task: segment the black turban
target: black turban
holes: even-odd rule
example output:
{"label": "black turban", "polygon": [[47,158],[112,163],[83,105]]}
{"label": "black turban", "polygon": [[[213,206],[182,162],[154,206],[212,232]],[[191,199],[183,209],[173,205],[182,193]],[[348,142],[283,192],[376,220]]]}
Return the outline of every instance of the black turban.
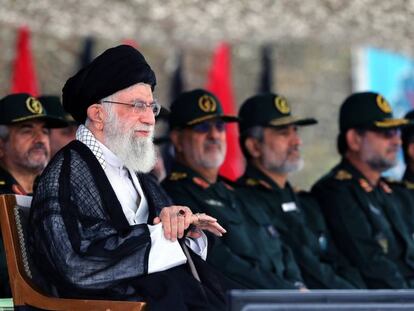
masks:
{"label": "black turban", "polygon": [[63,88],[62,93],[62,100],[65,110],[71,114],[75,120],[81,123],[85,123],[87,108],[91,105],[108,96],[137,83],[141,83],[150,84],[153,91],[156,84],[156,78],[154,73],[142,54],[134,48],[128,45],[122,45],[108,49],[96,58],[88,65],[82,69],[72,77],[68,79]]}

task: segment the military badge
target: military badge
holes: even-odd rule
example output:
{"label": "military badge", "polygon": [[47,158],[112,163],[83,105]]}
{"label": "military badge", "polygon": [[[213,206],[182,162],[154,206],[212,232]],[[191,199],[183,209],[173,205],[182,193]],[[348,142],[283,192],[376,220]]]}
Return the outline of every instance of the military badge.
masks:
{"label": "military badge", "polygon": [[360,186],[367,192],[369,192],[373,191],[373,189],[371,185],[370,185],[366,179],[362,178],[360,178],[359,181]]}
{"label": "military badge", "polygon": [[380,95],[379,94],[376,98],[376,102],[381,111],[383,111],[385,113],[391,113],[392,111],[391,107],[385,98]]}
{"label": "military badge", "polygon": [[288,104],[286,99],[280,96],[277,96],[275,99],[275,105],[276,109],[282,113],[283,114],[287,114],[290,112],[290,108]]}
{"label": "military badge", "polygon": [[336,173],[335,178],[335,179],[340,180],[347,180],[352,179],[352,175],[348,172],[345,170],[340,170]]}
{"label": "military badge", "polygon": [[169,178],[169,180],[174,181],[180,180],[185,178],[187,177],[187,173],[183,172],[172,172]]}
{"label": "military badge", "polygon": [[205,95],[201,96],[198,102],[198,105],[200,109],[204,112],[208,113],[209,112],[215,112],[217,107],[217,104],[213,97],[212,97],[208,95]]}
{"label": "military badge", "polygon": [[43,107],[39,100],[33,97],[28,97],[26,101],[26,108],[33,114],[42,114],[43,112]]}

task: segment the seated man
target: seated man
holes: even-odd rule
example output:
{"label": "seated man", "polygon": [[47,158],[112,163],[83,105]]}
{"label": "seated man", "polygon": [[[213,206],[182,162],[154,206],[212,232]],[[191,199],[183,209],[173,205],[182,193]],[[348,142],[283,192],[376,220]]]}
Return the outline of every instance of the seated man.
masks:
{"label": "seated man", "polygon": [[298,131],[298,127],[315,124],[316,119],[302,119],[291,115],[291,109],[286,99],[280,95],[269,93],[265,93],[248,98],[242,105],[239,112],[240,124],[240,145],[247,162],[247,167],[243,175],[238,181],[237,193],[242,197],[243,207],[259,227],[267,226],[270,222],[277,229],[283,239],[291,249],[300,268],[305,282],[309,288],[326,289],[365,288],[365,286],[359,273],[334,247],[322,214],[318,205],[309,193],[304,192],[296,193],[288,180],[288,174],[301,169],[303,162],[300,155],[301,140]]}
{"label": "seated man", "polygon": [[[187,206],[171,206],[170,200],[152,176],[148,174],[155,162],[155,153],[152,141],[155,119],[161,108],[153,98],[153,90],[156,82],[154,73],[142,55],[130,46],[123,45],[107,50],[66,82],[63,91],[63,106],[81,124],[77,132],[77,140],[70,143],[57,153],[40,178],[32,202],[29,232],[29,247],[31,255],[43,276],[61,297],[133,300],[146,300],[149,310],[225,310],[225,302],[220,281],[200,257],[189,251],[187,245],[202,258],[206,257],[207,239],[200,229],[206,229],[218,235],[226,232],[215,219],[206,215],[194,215]],[[194,230],[185,231],[192,224]]]}
{"label": "seated man", "polygon": [[249,288],[286,289],[300,289],[304,287],[299,270],[289,250],[282,244],[278,234],[269,235],[264,228],[257,230],[251,226],[250,220],[243,215],[240,207],[240,203],[236,197],[232,188],[217,175],[226,153],[226,141],[225,122],[233,122],[238,119],[233,116],[224,115],[219,100],[208,91],[197,89],[192,91],[183,93],[171,104],[170,123],[171,131],[170,135],[176,154],[176,161],[172,168],[172,172],[162,184],[176,204],[191,206],[194,211],[211,214],[224,226],[228,233],[222,238],[213,240],[212,246],[207,261],[228,277]]}
{"label": "seated man", "polygon": [[373,92],[363,92],[350,95],[343,103],[340,109],[339,121],[338,150],[342,157],[341,162],[315,184],[312,190],[320,203],[327,221],[338,247],[359,270],[369,288],[389,288],[394,289],[414,287],[414,247],[412,237],[402,217],[402,207],[398,196],[394,193],[389,184],[381,176],[382,172],[394,166],[401,141],[398,129],[409,122],[407,119],[394,119],[390,105],[381,95]]}
{"label": "seated man", "polygon": [[61,149],[70,142],[76,138],[76,132],[78,127],[78,123],[74,120],[72,116],[64,110],[60,100],[58,96],[48,95],[43,95],[38,98],[46,108],[48,113],[67,122],[67,126],[61,128],[51,129],[49,138],[50,140],[51,158]]}
{"label": "seated man", "polygon": [[[46,166],[50,158],[49,132],[51,127],[62,127],[67,123],[50,115],[39,100],[25,93],[19,93],[6,96],[0,100],[0,194],[14,193],[21,194],[28,194],[32,193],[35,178],[41,173]],[[0,297],[11,297],[5,257],[0,233]]]}

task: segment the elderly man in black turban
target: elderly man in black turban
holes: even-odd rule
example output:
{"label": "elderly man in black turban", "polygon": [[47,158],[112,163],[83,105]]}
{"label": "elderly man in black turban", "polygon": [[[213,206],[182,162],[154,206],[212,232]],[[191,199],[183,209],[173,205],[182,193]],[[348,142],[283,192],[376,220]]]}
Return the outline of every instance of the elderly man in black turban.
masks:
{"label": "elderly man in black turban", "polygon": [[207,240],[202,230],[207,230],[219,236],[226,232],[213,217],[203,214],[193,214],[189,208],[184,206],[174,206],[149,172],[155,163],[155,155],[152,141],[155,119],[161,108],[152,95],[156,81],[154,73],[142,55],[130,46],[123,45],[107,50],[66,82],[63,91],[63,106],[81,124],[76,134],[77,138],[57,153],[40,178],[33,199],[30,220],[30,234],[29,249],[41,274],[52,287],[48,289],[62,297],[134,300],[145,299],[149,310],[224,310],[225,306],[221,279],[204,262],[207,252]]}

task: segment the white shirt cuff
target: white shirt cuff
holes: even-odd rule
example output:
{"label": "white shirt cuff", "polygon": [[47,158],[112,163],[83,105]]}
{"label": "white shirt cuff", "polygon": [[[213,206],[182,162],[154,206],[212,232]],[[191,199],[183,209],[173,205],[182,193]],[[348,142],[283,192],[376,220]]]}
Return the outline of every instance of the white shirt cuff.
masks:
{"label": "white shirt cuff", "polygon": [[148,225],[150,233],[151,239],[151,248],[149,253],[148,268],[148,273],[160,272],[182,264],[186,263],[187,259],[178,241],[173,242],[165,238],[161,223],[155,225]]}

